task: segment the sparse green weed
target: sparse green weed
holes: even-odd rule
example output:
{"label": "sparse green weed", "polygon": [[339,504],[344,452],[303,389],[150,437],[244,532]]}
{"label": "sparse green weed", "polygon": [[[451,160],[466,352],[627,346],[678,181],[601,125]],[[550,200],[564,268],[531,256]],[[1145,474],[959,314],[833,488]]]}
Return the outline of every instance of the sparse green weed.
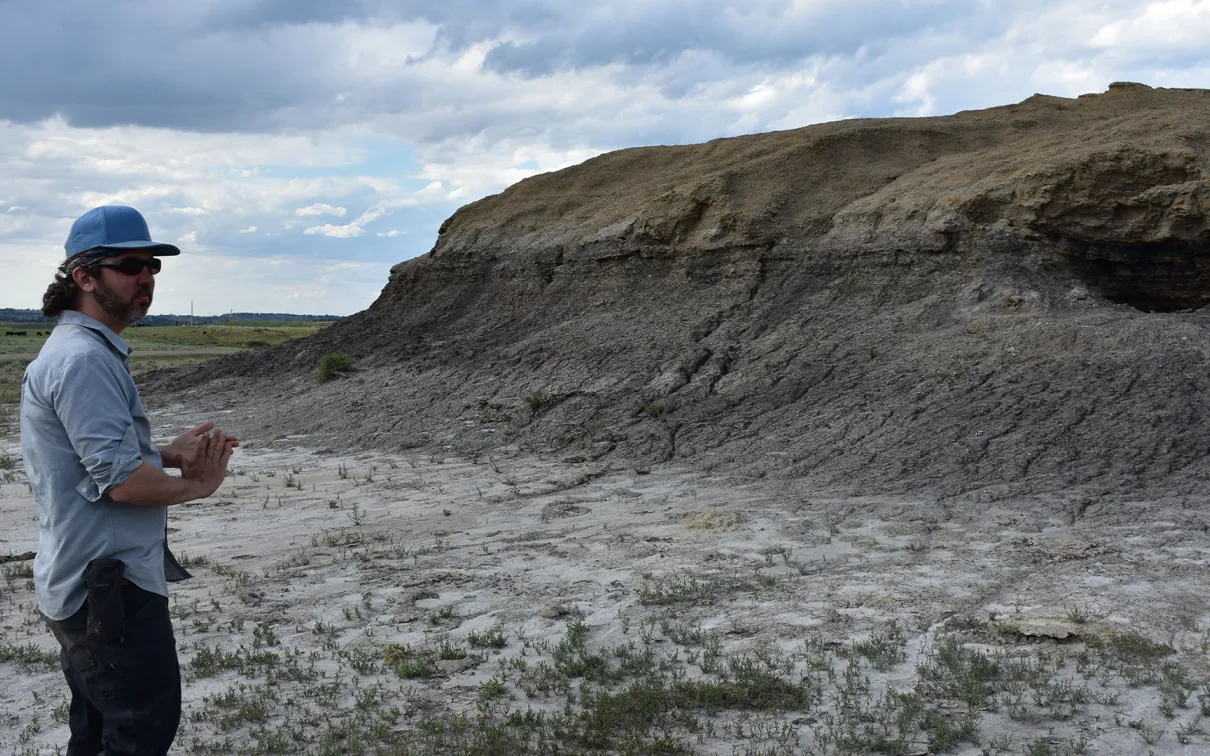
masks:
{"label": "sparse green weed", "polygon": [[342,353],[329,353],[322,356],[319,361],[317,366],[317,370],[320,380],[325,382],[341,376],[352,368],[352,360],[349,356]]}

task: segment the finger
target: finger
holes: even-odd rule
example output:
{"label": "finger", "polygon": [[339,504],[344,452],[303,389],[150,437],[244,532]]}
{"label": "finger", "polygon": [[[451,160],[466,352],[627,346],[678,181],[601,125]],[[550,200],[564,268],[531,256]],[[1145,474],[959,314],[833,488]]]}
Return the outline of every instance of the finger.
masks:
{"label": "finger", "polygon": [[194,450],[194,459],[197,460],[205,457],[208,453],[212,442],[210,434],[203,434],[198,437],[197,445]]}
{"label": "finger", "polygon": [[236,437],[228,435],[227,437],[227,442],[232,448],[236,448],[240,446],[240,442]]}
{"label": "finger", "polygon": [[190,430],[188,433],[195,436],[200,436],[208,432],[215,427],[215,422],[207,422]]}

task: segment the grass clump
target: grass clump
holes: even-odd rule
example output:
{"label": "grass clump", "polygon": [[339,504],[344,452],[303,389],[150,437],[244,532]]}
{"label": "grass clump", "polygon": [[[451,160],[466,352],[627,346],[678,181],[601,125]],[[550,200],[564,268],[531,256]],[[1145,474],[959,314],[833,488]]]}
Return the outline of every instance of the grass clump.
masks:
{"label": "grass clump", "polygon": [[10,589],[18,580],[32,580],[34,576],[32,562],[17,562],[12,564],[4,566],[1,570],[6,584]]}
{"label": "grass clump", "polygon": [[700,579],[694,575],[654,579],[645,579],[636,592],[641,605],[699,604],[708,602],[719,596],[746,591],[755,591],[765,581],[757,579],[750,579],[737,575],[726,575],[704,576]]}
{"label": "grass clump", "polygon": [[525,394],[523,400],[532,412],[537,412],[553,403],[553,396],[547,391],[540,390]]}
{"label": "grass clump", "polygon": [[352,367],[352,361],[350,357],[342,353],[328,353],[321,357],[318,364],[318,373],[320,380],[326,382],[342,375]]}
{"label": "grass clump", "polygon": [[885,630],[872,633],[868,639],[852,643],[849,648],[852,653],[864,658],[877,670],[885,672],[906,660],[906,639],[895,621],[891,621]]}
{"label": "grass clump", "polygon": [[383,653],[384,664],[401,678],[408,679],[427,677],[437,674],[436,655],[428,651],[419,651],[405,645],[393,643],[387,645]]}
{"label": "grass clump", "polygon": [[482,632],[472,632],[468,634],[467,639],[468,644],[473,648],[503,648],[507,643],[507,636],[499,629]]}
{"label": "grass clump", "polygon": [[16,663],[22,671],[33,671],[39,669],[56,668],[59,663],[59,653],[55,651],[49,651],[43,650],[32,643],[24,644],[0,644],[0,663],[12,661]]}
{"label": "grass clump", "polygon": [[203,705],[201,710],[191,715],[191,722],[211,722],[221,731],[228,732],[250,723],[261,723],[267,720],[279,696],[271,686],[248,686],[240,682],[221,694],[203,697]]}
{"label": "grass clump", "polygon": [[468,654],[465,648],[448,641],[443,641],[440,646],[438,652],[439,658],[444,661],[467,659]]}
{"label": "grass clump", "polygon": [[189,678],[193,680],[215,676],[227,671],[236,671],[248,678],[265,677],[270,680],[312,680],[317,674],[312,663],[306,667],[300,666],[298,656],[283,655],[277,652],[240,646],[234,651],[228,651],[199,644],[194,654],[184,666]]}
{"label": "grass clump", "polygon": [[1165,679],[1165,672],[1173,667],[1164,660],[1175,652],[1170,646],[1155,642],[1134,630],[1124,633],[1103,637],[1090,634],[1085,640],[1086,654],[1084,663],[1118,675],[1132,687],[1157,684]]}
{"label": "grass clump", "polygon": [[1039,663],[1021,659],[995,658],[966,646],[953,637],[947,637],[933,649],[932,655],[917,668],[920,680],[918,691],[932,699],[957,701],[965,705],[970,710],[992,707],[998,694],[1012,683],[1032,682],[1036,684],[1046,680],[1046,672]]}

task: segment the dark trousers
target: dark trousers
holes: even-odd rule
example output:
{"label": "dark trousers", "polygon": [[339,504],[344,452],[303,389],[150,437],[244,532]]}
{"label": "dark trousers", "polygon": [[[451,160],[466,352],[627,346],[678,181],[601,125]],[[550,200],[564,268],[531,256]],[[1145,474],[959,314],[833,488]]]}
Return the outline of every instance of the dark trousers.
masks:
{"label": "dark trousers", "polygon": [[69,717],[70,733],[66,756],[160,756],[167,753],[176,735],[181,713],[181,683],[175,643],[166,598],[129,584],[122,586],[125,620],[125,634],[120,642],[108,642],[87,636],[88,603],[65,621],[46,620],[61,646],[60,662],[71,692]]}

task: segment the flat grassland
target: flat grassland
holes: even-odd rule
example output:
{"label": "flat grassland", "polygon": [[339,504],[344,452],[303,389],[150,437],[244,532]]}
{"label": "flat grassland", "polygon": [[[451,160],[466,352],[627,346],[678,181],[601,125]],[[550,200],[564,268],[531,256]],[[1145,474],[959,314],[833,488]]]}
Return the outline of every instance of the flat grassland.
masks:
{"label": "flat grassland", "polygon": [[[310,323],[258,321],[189,326],[135,326],[124,331],[123,338],[132,347],[131,368],[135,376],[151,370],[200,363],[220,355],[280,344],[288,340],[309,335],[329,324],[325,322]],[[41,348],[54,325],[47,323],[0,323],[0,399],[0,404],[19,402],[21,381],[25,368]]]}

